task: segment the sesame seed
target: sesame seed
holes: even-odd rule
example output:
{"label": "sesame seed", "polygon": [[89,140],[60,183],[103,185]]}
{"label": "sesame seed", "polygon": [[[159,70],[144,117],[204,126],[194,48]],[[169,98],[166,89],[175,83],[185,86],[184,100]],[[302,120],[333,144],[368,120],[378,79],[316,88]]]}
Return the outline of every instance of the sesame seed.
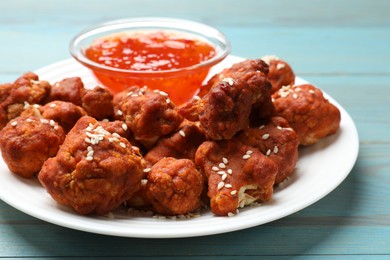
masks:
{"label": "sesame seed", "polygon": [[232,195],[235,195],[237,192],[237,190],[233,190],[229,193]]}
{"label": "sesame seed", "polygon": [[33,120],[29,118],[25,120],[27,121],[25,122],[30,122],[28,123],[33,122]]}
{"label": "sesame seed", "polygon": [[223,156],[222,160],[224,164],[228,164],[228,159],[224,157]]}
{"label": "sesame seed", "polygon": [[309,94],[310,93],[314,94],[316,92],[313,90],[309,90]]}
{"label": "sesame seed", "polygon": [[133,94],[129,96],[133,97],[138,97],[140,95],[136,94]]}
{"label": "sesame seed", "polygon": [[122,148],[126,148],[126,144],[122,142],[119,143],[119,144]]}
{"label": "sesame seed", "polygon": [[142,187],[143,186],[147,184],[148,182],[148,180],[146,179],[142,179],[141,182]]}
{"label": "sesame seed", "polygon": [[276,155],[278,152],[278,147],[275,145],[273,149],[273,151]]}
{"label": "sesame seed", "polygon": [[225,181],[227,177],[227,175],[228,174],[224,173],[221,178],[223,182],[224,181]]}
{"label": "sesame seed", "polygon": [[219,181],[217,188],[218,190],[222,189],[225,185],[225,184],[222,180],[220,183]]}
{"label": "sesame seed", "polygon": [[247,150],[246,153],[248,155],[250,155],[254,152],[251,150]]}
{"label": "sesame seed", "polygon": [[279,130],[280,130],[284,129],[280,126],[277,126],[278,131]]}
{"label": "sesame seed", "polygon": [[51,126],[55,126],[55,121],[54,120],[50,120],[49,123]]}
{"label": "sesame seed", "polygon": [[87,157],[93,157],[94,153],[94,150],[92,150],[87,153]]}
{"label": "sesame seed", "polygon": [[54,127],[54,130],[58,130],[59,128],[58,124],[57,126],[56,124]]}
{"label": "sesame seed", "polygon": [[298,94],[294,93],[293,96],[294,99],[297,99],[298,98]]}
{"label": "sesame seed", "polygon": [[128,127],[124,122],[122,125],[122,129],[125,131],[127,131]]}
{"label": "sesame seed", "polygon": [[87,151],[92,151],[93,150],[92,146],[88,146],[87,149]]}
{"label": "sesame seed", "polygon": [[242,158],[245,160],[249,159],[251,156],[252,155],[246,154],[245,155],[244,154]]}
{"label": "sesame seed", "polygon": [[109,122],[109,119],[106,118],[101,121],[105,122]]}
{"label": "sesame seed", "polygon": [[34,104],[33,107],[35,108],[39,108],[41,106],[38,104]]}
{"label": "sesame seed", "polygon": [[218,167],[214,166],[212,168],[213,171],[218,171],[220,169]]}
{"label": "sesame seed", "polygon": [[117,138],[120,138],[120,135],[117,133],[113,133],[112,135]]}
{"label": "sesame seed", "polygon": [[226,165],[223,163],[219,163],[218,167],[219,165],[219,168],[225,169],[223,168],[226,168]]}
{"label": "sesame seed", "polygon": [[117,113],[117,115],[122,116],[123,114],[124,113],[120,110],[118,110]]}
{"label": "sesame seed", "polygon": [[278,63],[276,67],[277,70],[283,69],[285,66],[285,64],[283,63]]}
{"label": "sesame seed", "polygon": [[226,78],[222,79],[223,82],[227,82],[230,86],[233,86],[234,82],[235,81],[231,78]]}
{"label": "sesame seed", "polygon": [[163,91],[159,91],[158,93],[163,96],[167,97],[169,95],[167,93]]}
{"label": "sesame seed", "polygon": [[92,161],[93,159],[93,157],[91,157],[87,156],[86,159],[88,161]]}
{"label": "sesame seed", "polygon": [[11,126],[16,126],[17,125],[17,121],[13,121],[12,123],[11,121]]}
{"label": "sesame seed", "polygon": [[24,109],[28,109],[30,106],[30,105],[26,100],[24,103]]}
{"label": "sesame seed", "polygon": [[127,93],[127,96],[129,96],[133,94],[133,91],[131,91]]}
{"label": "sesame seed", "polygon": [[232,174],[233,170],[232,172],[232,169],[228,169],[227,172],[228,174]]}
{"label": "sesame seed", "polygon": [[144,171],[142,172],[147,173],[151,171],[151,168],[146,168],[142,170]]}
{"label": "sesame seed", "polygon": [[222,175],[227,173],[224,171],[218,171],[217,174]]}
{"label": "sesame seed", "polygon": [[86,141],[84,142],[91,143],[91,140],[90,139],[86,137],[84,140]]}
{"label": "sesame seed", "polygon": [[264,140],[268,139],[270,135],[269,134],[265,134],[263,135],[262,136],[263,141]]}
{"label": "sesame seed", "polygon": [[268,156],[271,154],[271,150],[269,148],[266,153],[267,157]]}
{"label": "sesame seed", "polygon": [[259,128],[259,129],[263,129],[265,126],[266,125],[261,125]]}
{"label": "sesame seed", "polygon": [[49,120],[41,118],[40,121],[42,124],[48,124],[49,122]]}
{"label": "sesame seed", "polygon": [[227,188],[232,188],[232,185],[230,184],[225,184],[224,186]]}
{"label": "sesame seed", "polygon": [[231,212],[228,212],[228,217],[232,217],[236,215],[235,214]]}
{"label": "sesame seed", "polygon": [[182,137],[185,137],[186,136],[184,131],[182,130],[180,130],[179,133]]}
{"label": "sesame seed", "polygon": [[51,108],[55,108],[57,105],[54,103],[53,103],[48,106]]}
{"label": "sesame seed", "polygon": [[197,95],[196,94],[193,98],[196,100],[200,100],[201,98]]}
{"label": "sesame seed", "polygon": [[168,98],[166,100],[167,105],[168,104],[172,101]]}

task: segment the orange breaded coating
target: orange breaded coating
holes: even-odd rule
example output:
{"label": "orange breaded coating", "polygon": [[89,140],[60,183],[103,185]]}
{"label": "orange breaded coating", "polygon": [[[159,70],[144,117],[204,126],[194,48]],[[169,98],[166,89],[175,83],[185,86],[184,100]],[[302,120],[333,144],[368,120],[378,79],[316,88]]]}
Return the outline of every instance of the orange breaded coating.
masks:
{"label": "orange breaded coating", "polygon": [[249,117],[252,106],[252,94],[246,82],[239,80],[231,80],[227,81],[222,81],[211,89],[210,92],[201,99],[199,109],[199,118],[200,124],[208,139],[214,140],[231,139],[236,133],[245,128],[249,125]]}
{"label": "orange breaded coating", "polygon": [[6,84],[0,85],[0,129],[6,125],[8,121],[19,116],[25,109],[29,104],[42,104],[46,98],[49,94],[51,86],[47,81],[40,81],[37,75],[31,72],[29,72],[24,74],[20,77],[13,83]]}
{"label": "orange breaded coating", "polygon": [[283,87],[272,95],[277,115],[287,119],[290,126],[294,129],[298,136],[301,145],[310,145],[315,143],[320,140],[320,139],[333,134],[339,129],[341,117],[339,109],[325,98],[319,89],[310,84],[304,84],[302,85],[293,85]]}
{"label": "orange breaded coating", "polygon": [[201,174],[196,168],[193,162],[187,159],[177,159],[170,157],[162,159],[151,167],[150,171],[147,175],[147,195],[149,198],[154,211],[160,214],[173,215],[187,214],[196,210],[200,207],[200,198],[204,184],[203,176]]}
{"label": "orange breaded coating", "polygon": [[275,180],[275,184],[278,184],[288,177],[294,171],[298,158],[298,149],[299,143],[298,136],[285,119],[281,117],[272,117],[259,127],[248,128],[238,134],[237,139],[244,144],[258,149],[265,155],[275,162],[278,167],[278,171]]}
{"label": "orange breaded coating", "polygon": [[[255,120],[266,118],[272,115],[274,111],[273,105],[270,94],[271,86],[267,76],[268,72],[268,65],[263,61],[259,59],[249,60],[250,59],[233,64],[230,68],[225,68],[222,72],[215,75],[202,87],[198,95],[192,100],[180,106],[179,111],[182,116],[191,121],[195,121],[199,120],[199,115],[202,111],[214,108],[204,107],[204,100],[208,98],[207,95],[218,95],[214,101],[219,108],[225,109],[223,113],[235,113],[235,111],[230,111],[233,107],[240,108],[252,106],[254,110],[251,117]],[[230,84],[232,88],[236,88],[239,93],[244,85],[246,90],[250,92],[251,97],[250,102],[245,102],[248,104],[222,104],[227,102],[231,103],[236,101],[234,100],[229,101],[223,100],[223,96],[230,95],[223,91],[220,93],[216,93],[222,82],[226,82]],[[218,138],[212,137],[212,139],[218,140]],[[202,96],[202,100],[198,99]],[[242,103],[244,101],[237,101]]]}
{"label": "orange breaded coating", "polygon": [[232,215],[236,214],[239,207],[243,207],[259,201],[261,202],[268,201],[272,198],[273,188],[277,167],[274,162],[258,150],[232,139],[233,140],[216,141],[205,141],[198,149],[195,156],[195,161],[196,165],[208,179],[208,195],[210,198],[211,211],[215,214],[221,216]]}
{"label": "orange breaded coating", "polygon": [[151,148],[161,136],[167,135],[175,131],[179,126],[183,119],[178,112],[177,108],[170,100],[166,93],[158,90],[154,91],[149,90],[146,88],[141,88],[134,86],[136,87],[131,87],[122,92],[117,94],[114,98],[114,104],[116,108],[116,113],[117,119],[121,119],[126,123],[133,133],[136,140],[141,143],[147,148]]}
{"label": "orange breaded coating", "polygon": [[126,139],[115,133],[111,133],[107,131],[93,118],[88,116],[83,116],[76,124],[68,134],[63,144],[55,157],[48,159],[44,164],[38,176],[40,182],[46,189],[49,194],[60,204],[72,207],[77,212],[84,215],[91,214],[104,215],[115,209],[139,190],[141,184],[141,180],[144,176],[143,170],[145,166],[142,156],[138,153]]}
{"label": "orange breaded coating", "polygon": [[75,104],[76,105],[81,106],[82,104],[82,97],[85,91],[84,85],[80,77],[71,77],[70,78],[66,78],[54,84],[53,85],[51,89],[50,95],[47,100],[47,102],[58,100],[70,102]]}
{"label": "orange breaded coating", "polygon": [[35,117],[19,117],[12,120],[0,131],[0,147],[4,161],[12,172],[23,177],[28,178],[32,177],[39,172],[44,162],[49,158],[55,156],[61,144],[63,143],[65,136],[63,129],[56,123],[54,121]]}
{"label": "orange breaded coating", "polygon": [[166,137],[161,138],[153,148],[145,155],[145,159],[152,164],[156,163],[160,160],[165,157],[173,157],[179,159],[187,159],[194,160],[195,153],[199,145],[203,143],[206,139],[204,132],[200,128],[198,124],[190,121],[184,120],[177,131],[170,135]]}
{"label": "orange breaded coating", "polygon": [[268,55],[261,58],[264,61],[269,65],[269,71],[268,76],[270,81],[272,85],[271,94],[275,93],[278,90],[283,86],[286,86],[294,84],[295,80],[295,75],[290,65],[285,61],[275,56],[271,55]]}
{"label": "orange breaded coating", "polygon": [[81,117],[86,115],[86,113],[82,107],[78,106],[73,103],[64,101],[53,101],[48,103],[43,106],[35,105],[26,106],[26,108],[21,114],[21,116],[35,116],[41,118],[51,119],[58,123],[62,127],[67,134],[70,130]]}
{"label": "orange breaded coating", "polygon": [[200,92],[198,96],[202,97],[210,91],[213,87],[217,85],[222,81],[227,79],[240,80],[245,81],[248,85],[252,93],[252,103],[258,102],[263,94],[271,89],[271,85],[267,77],[269,70],[268,66],[263,60],[259,59],[249,59],[233,64],[230,68],[225,68],[222,72],[215,75],[207,82],[207,87],[203,87]]}
{"label": "orange breaded coating", "polygon": [[107,118],[111,118],[114,114],[113,97],[112,93],[107,89],[102,87],[97,86],[96,88],[86,90],[82,98],[82,106],[89,116],[93,117],[98,120],[102,120]]}

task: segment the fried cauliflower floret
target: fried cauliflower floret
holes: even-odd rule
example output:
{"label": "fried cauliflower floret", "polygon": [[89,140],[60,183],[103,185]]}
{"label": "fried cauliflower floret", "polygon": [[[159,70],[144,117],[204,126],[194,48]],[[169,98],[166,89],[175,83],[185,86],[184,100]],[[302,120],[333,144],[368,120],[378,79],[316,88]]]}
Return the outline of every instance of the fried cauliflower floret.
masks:
{"label": "fried cauliflower floret", "polygon": [[204,133],[200,128],[198,124],[190,121],[184,120],[178,130],[172,134],[166,137],[161,138],[153,148],[145,155],[145,159],[152,164],[154,164],[160,160],[165,157],[173,157],[179,159],[187,159],[194,160],[196,151],[199,145],[206,140]]}
{"label": "fried cauliflower floret", "polygon": [[34,116],[51,120],[53,120],[56,122],[64,129],[65,133],[69,132],[70,130],[81,117],[87,115],[83,108],[74,104],[70,102],[62,101],[53,101],[41,106],[36,104],[28,106],[24,106],[27,108],[21,113],[21,116]]}
{"label": "fried cauliflower floret", "polygon": [[199,110],[199,118],[200,124],[208,139],[214,140],[231,139],[236,133],[245,128],[249,125],[249,116],[251,111],[252,105],[251,101],[252,95],[246,82],[239,80],[232,80],[230,81],[222,81],[217,85],[211,89],[209,93],[202,98]]}
{"label": "fried cauliflower floret", "polygon": [[37,75],[31,72],[29,72],[24,74],[20,77],[13,83],[6,84],[0,85],[0,129],[6,125],[8,121],[17,117],[23,112],[28,105],[33,104],[42,104],[46,98],[49,94],[51,86],[47,81],[40,81]]}
{"label": "fried cauliflower floret", "polygon": [[286,86],[294,84],[295,80],[295,75],[292,69],[289,64],[285,61],[275,56],[271,55],[268,55],[261,58],[264,61],[269,65],[269,70],[268,77],[272,85],[271,94],[275,93],[278,90],[283,86]]}
{"label": "fried cauliflower floret", "polygon": [[102,120],[104,119],[113,117],[114,114],[113,97],[112,93],[108,89],[98,86],[94,88],[86,90],[82,98],[82,106],[89,116],[93,117],[98,120]]}
{"label": "fried cauliflower floret", "polygon": [[94,119],[88,116],[83,116],[76,124],[68,134],[56,157],[48,159],[44,164],[38,176],[39,180],[54,200],[63,205],[71,207],[77,212],[82,215],[91,214],[104,215],[115,209],[139,190],[144,173],[145,164],[142,158],[127,140],[115,133],[111,133],[107,131]]}
{"label": "fried cauliflower floret", "polygon": [[27,178],[32,177],[39,172],[44,162],[49,158],[55,156],[60,146],[63,142],[65,138],[64,132],[60,126],[52,120],[42,119],[35,117],[19,117],[12,120],[0,131],[0,147],[4,161],[12,172],[20,176]]}
{"label": "fried cauliflower floret", "polygon": [[263,123],[258,127],[254,127],[248,128],[238,134],[237,139],[246,145],[259,149],[262,153],[275,162],[278,167],[278,171],[275,180],[275,184],[278,184],[291,175],[295,168],[298,158],[298,149],[299,143],[298,136],[285,119],[281,117],[273,117]]}
{"label": "fried cauliflower floret", "polygon": [[210,203],[211,211],[216,215],[223,216],[232,215],[237,213],[237,209],[256,202],[263,202],[268,201],[272,198],[273,188],[277,167],[273,161],[264,155],[258,150],[252,147],[244,145],[236,140],[213,141],[205,141],[198,149],[195,156],[195,162],[198,169],[207,177],[208,183],[208,195],[210,198]]}
{"label": "fried cauliflower floret", "polygon": [[[204,103],[202,100],[206,99],[211,92],[215,91],[222,82],[227,82],[234,88],[236,83],[239,88],[244,84],[247,91],[249,91],[251,95],[251,99],[247,106],[251,105],[258,110],[253,113],[255,118],[264,118],[269,117],[274,110],[270,95],[271,85],[267,77],[268,71],[268,65],[263,61],[259,59],[254,59],[252,60],[248,59],[234,64],[230,67],[215,75],[204,85],[203,85],[198,94],[194,99],[180,106],[179,112],[182,116],[191,121],[199,121],[199,114],[202,112]],[[213,109],[208,107],[207,107],[204,109]],[[199,97],[203,98],[199,101]],[[257,112],[261,110],[261,113]]]}
{"label": "fried cauliflower floret", "polygon": [[320,140],[320,139],[333,134],[339,129],[341,117],[339,109],[325,98],[320,90],[312,85],[308,84],[301,85],[293,85],[283,87],[272,95],[277,115],[285,118],[297,134],[301,145],[310,145],[315,143]]}
{"label": "fried cauliflower floret", "polygon": [[193,162],[187,159],[177,159],[170,157],[162,159],[151,167],[150,171],[147,176],[147,195],[150,199],[154,211],[159,214],[174,215],[187,214],[196,210],[200,207],[200,198],[203,187],[203,177],[196,168]]}
{"label": "fried cauliflower floret", "polygon": [[71,78],[66,78],[60,81],[53,84],[50,94],[47,100],[47,102],[57,100],[70,102],[76,105],[81,106],[82,104],[82,97],[85,91],[84,85],[82,81],[79,77],[69,77]]}
{"label": "fried cauliflower floret", "polygon": [[141,143],[147,148],[151,148],[161,136],[167,135],[175,131],[179,126],[183,119],[178,112],[176,107],[170,100],[166,93],[159,91],[152,91],[145,88],[131,87],[126,90],[117,94],[114,98],[114,104],[117,109],[116,114],[120,116],[118,119],[122,119],[126,123],[133,133],[136,140]]}

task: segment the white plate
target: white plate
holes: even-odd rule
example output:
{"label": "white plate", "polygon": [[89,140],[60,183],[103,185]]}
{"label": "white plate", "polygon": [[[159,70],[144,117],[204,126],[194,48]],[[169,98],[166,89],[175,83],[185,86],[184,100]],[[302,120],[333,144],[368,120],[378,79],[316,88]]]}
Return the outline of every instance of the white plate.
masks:
{"label": "white plate", "polygon": [[[208,212],[202,212],[199,217],[187,219],[158,219],[146,216],[128,215],[123,212],[118,212],[106,217],[80,216],[68,208],[58,205],[35,180],[26,180],[15,175],[10,172],[4,162],[0,158],[0,199],[19,210],[39,219],[62,226],[78,230],[108,235],[130,237],[160,238],[187,237],[215,234],[239,230],[263,224],[286,216],[296,212],[316,202],[333,190],[344,180],[351,170],[357,158],[359,146],[358,134],[354,122],[342,106],[329,96],[325,94],[327,98],[341,110],[341,126],[337,134],[324,139],[312,146],[300,149],[300,157],[295,171],[287,183],[275,191],[272,201],[264,204],[241,209],[239,214],[233,217],[217,217]],[[70,59],[39,69],[35,72],[42,78],[51,82],[55,82],[67,77],[80,76],[83,80],[86,86],[90,88],[96,86],[96,81],[89,71],[74,61]],[[218,70],[242,59],[238,57],[229,56],[217,69]],[[298,78],[296,83],[306,82]]]}

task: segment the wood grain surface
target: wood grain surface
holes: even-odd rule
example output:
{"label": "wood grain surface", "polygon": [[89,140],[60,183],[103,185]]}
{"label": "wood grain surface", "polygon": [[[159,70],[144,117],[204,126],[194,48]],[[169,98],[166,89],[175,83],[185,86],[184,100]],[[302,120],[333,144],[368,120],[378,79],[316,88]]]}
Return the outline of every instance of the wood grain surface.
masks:
{"label": "wood grain surface", "polygon": [[351,115],[358,129],[360,141],[360,149],[358,159],[351,173],[343,183],[327,196],[316,203],[288,217],[263,225],[240,231],[217,235],[180,239],[147,239],[112,237],[73,230],[47,223],[25,214],[0,201],[0,259],[109,259],[148,258],[175,259],[183,258],[200,259],[207,257],[211,259],[258,259],[262,257],[266,259],[390,259],[390,251],[390,95],[390,0],[343,0],[313,1],[297,0],[293,1],[235,0],[214,1],[166,0],[117,0],[103,1],[15,0],[11,1],[0,1],[0,83],[10,82],[23,73],[70,57],[67,46],[74,35],[89,26],[114,19],[147,16],[171,17],[182,18],[203,22],[216,27],[225,33],[232,42],[232,54],[249,58],[257,58],[267,54],[274,54],[288,61],[298,75],[318,86],[337,100]]}

